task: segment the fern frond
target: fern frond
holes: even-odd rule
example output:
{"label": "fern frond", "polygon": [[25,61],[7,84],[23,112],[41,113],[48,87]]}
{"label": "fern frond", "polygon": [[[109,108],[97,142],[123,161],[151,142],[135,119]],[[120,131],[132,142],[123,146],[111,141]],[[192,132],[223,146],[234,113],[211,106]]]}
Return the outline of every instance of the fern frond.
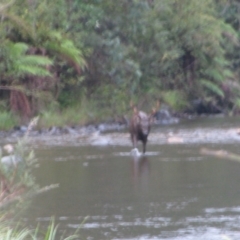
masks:
{"label": "fern frond", "polygon": [[221,88],[216,84],[208,80],[202,79],[200,81],[201,85],[202,85],[214,93],[219,96],[224,97],[224,94]]}
{"label": "fern frond", "polygon": [[31,65],[41,66],[52,65],[53,63],[53,61],[47,57],[40,56],[36,55],[27,55],[21,60],[22,64]]}
{"label": "fern frond", "polygon": [[227,69],[226,69],[222,71],[224,72],[223,73],[225,77],[225,78],[229,78],[233,77],[233,74],[231,70]]}
{"label": "fern frond", "polygon": [[56,44],[52,42],[51,42],[46,45],[46,48],[53,51],[61,56],[68,61],[74,64],[76,64],[80,67],[82,68],[86,67],[86,62],[83,57],[81,52],[77,49],[75,47],[71,46],[68,44],[64,43],[60,44]]}
{"label": "fern frond", "polygon": [[6,45],[8,48],[9,53],[13,56],[19,56],[23,54],[25,54],[28,49],[28,45],[24,43],[21,42],[15,43],[8,41]]}
{"label": "fern frond", "polygon": [[60,33],[56,32],[52,32],[54,33],[49,34],[49,42],[48,40],[45,44],[45,47],[46,49],[54,52],[70,63],[74,65],[74,66],[77,70],[85,68],[87,65],[87,64],[83,56],[83,54],[79,49],[75,47],[74,43],[70,40],[63,38]]}
{"label": "fern frond", "polygon": [[28,45],[24,43],[14,43],[9,41],[7,44],[9,54],[9,58],[11,59],[10,71],[13,72],[19,76],[25,75],[26,74],[38,76],[51,76],[51,75],[48,70],[43,67],[49,65],[50,65],[54,64],[52,63],[54,62],[47,57],[35,55],[26,55],[27,49],[28,49]]}
{"label": "fern frond", "polygon": [[43,76],[51,76],[50,72],[47,70],[41,67],[36,66],[20,65],[18,67],[19,75],[26,75]]}
{"label": "fern frond", "polygon": [[20,17],[16,15],[14,15],[10,13],[5,13],[5,12],[1,14],[3,15],[9,19],[12,23],[13,24],[18,27],[16,28],[28,35],[31,39],[35,39],[35,35],[33,30],[31,26],[32,25],[30,25]]}
{"label": "fern frond", "polygon": [[221,69],[221,71],[217,70],[219,69],[213,68],[208,68],[210,69],[206,69],[204,72],[208,78],[210,78],[217,82],[222,82],[224,81],[224,77]]}

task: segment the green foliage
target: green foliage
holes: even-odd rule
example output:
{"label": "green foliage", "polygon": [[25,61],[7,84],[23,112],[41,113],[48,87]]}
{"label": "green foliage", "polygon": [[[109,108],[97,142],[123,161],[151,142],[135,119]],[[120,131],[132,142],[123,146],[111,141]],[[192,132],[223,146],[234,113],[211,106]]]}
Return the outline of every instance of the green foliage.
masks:
{"label": "green foliage", "polygon": [[[210,95],[218,101],[219,96],[225,97],[222,89],[222,83],[228,78],[233,76],[230,67],[230,63],[225,56],[225,40],[223,33],[233,36],[229,44],[235,44],[236,32],[218,16],[215,3],[209,0],[203,1],[195,1],[185,0],[180,2],[176,0],[166,1],[154,1],[151,5],[146,1],[123,1],[112,4],[110,0],[99,3],[91,3],[91,8],[86,8],[87,4],[79,4],[79,8],[85,6],[85,22],[72,28],[82,34],[85,45],[93,50],[90,60],[91,64],[86,79],[92,83],[90,87],[99,92],[103,89],[107,89],[109,98],[113,92],[115,100],[120,103],[125,100],[123,96],[119,98],[120,94],[115,94],[118,90],[123,92],[127,99],[134,98],[136,94],[140,100],[142,95],[152,95],[152,98],[159,98],[163,91],[181,91],[185,101],[189,102],[199,97],[204,100]],[[87,29],[88,34],[82,30],[86,22],[91,23]],[[101,102],[105,100],[106,91],[102,90]],[[99,9],[97,17],[93,14]],[[81,22],[81,16],[78,21]]]}
{"label": "green foliage", "polygon": [[[67,14],[57,14],[59,18],[59,22],[55,22],[56,18],[56,14],[53,14],[52,6],[53,2],[46,1],[42,2],[33,1],[30,5],[29,1],[22,0],[16,2],[0,13],[3,19],[0,23],[0,30],[3,34],[5,41],[1,42],[0,51],[0,70],[2,70],[0,77],[0,86],[6,81],[9,83],[1,89],[13,91],[16,87],[12,88],[12,85],[18,83],[18,90],[22,93],[17,95],[11,91],[10,96],[9,105],[11,109],[18,109],[19,112],[23,112],[25,117],[38,112],[44,104],[40,95],[52,95],[55,100],[66,83],[64,78],[69,70],[74,69],[74,77],[78,78],[82,71],[87,65],[81,50],[75,46],[74,42],[67,36],[66,29],[61,29],[55,26],[64,21],[61,17],[67,18]],[[61,7],[66,7],[65,1],[54,1],[55,7],[63,13]],[[19,106],[16,108],[16,102],[19,102]]]}
{"label": "green foliage", "polygon": [[210,81],[202,79],[201,82],[202,85],[204,86],[213,93],[221,97],[224,97],[224,94],[221,88],[216,84]]}
{"label": "green foliage", "polygon": [[29,239],[35,240],[40,239],[49,240],[60,239],[64,240],[71,239],[79,239],[79,237],[75,234],[68,237],[62,236],[59,238],[58,228],[52,220],[44,235],[41,231],[39,227],[35,230],[30,230],[25,228],[21,229],[19,225],[12,228],[10,220],[11,214],[16,215],[16,210],[21,208],[27,203],[27,199],[32,196],[55,187],[55,185],[48,186],[39,190],[34,177],[32,171],[36,166],[36,160],[34,155],[34,151],[30,148],[28,140],[28,134],[37,123],[38,119],[37,117],[31,121],[25,134],[17,143],[14,147],[9,144],[5,145],[4,148],[9,154],[3,157],[2,156],[2,149],[0,149],[0,177],[1,181],[0,192],[0,215],[1,219],[0,230],[0,239],[18,240]]}
{"label": "green foliage", "polygon": [[[0,147],[0,177],[1,181],[0,194],[0,207],[1,219],[3,219],[7,216],[11,216],[12,212],[13,214],[16,209],[20,209],[28,202],[22,200],[37,192],[38,187],[32,174],[32,170],[36,167],[36,161],[34,153],[31,149],[28,144],[28,134],[31,130],[36,124],[37,118],[31,121],[29,125],[26,133],[24,137],[19,140],[15,146],[8,144],[3,147],[3,151]],[[8,236],[12,236],[13,232],[7,232]],[[7,152],[7,155],[3,156],[4,151]],[[0,235],[1,233],[1,226],[0,228]]]}
{"label": "green foliage", "polygon": [[58,240],[56,239],[65,240],[70,240],[79,239],[79,236],[76,234],[71,235],[67,237],[63,235],[59,237],[58,228],[55,224],[53,220],[49,225],[47,231],[43,234],[39,231],[39,227],[35,230],[30,230],[26,228],[22,229],[19,228],[21,227],[18,227],[14,229],[10,228],[2,223],[1,222],[0,229],[0,239],[9,240],[27,240],[25,239],[32,240],[37,240],[41,239],[48,240]]}
{"label": "green foliage", "polygon": [[0,66],[3,72],[1,74],[2,80],[6,80],[11,83],[12,81],[19,82],[20,78],[27,75],[50,76],[49,71],[44,67],[47,65],[51,65],[52,61],[47,57],[32,55],[27,55],[27,51],[29,48],[28,44],[18,42],[18,43],[12,42],[8,40],[1,43],[2,47],[0,54]]}
{"label": "green foliage", "polygon": [[[104,108],[108,114],[114,115],[125,111],[131,98],[140,101],[144,98],[151,100],[162,98],[162,92],[181,92],[185,103],[181,105],[180,109],[188,108],[188,103],[200,98],[203,102],[211,98],[216,106],[223,111],[238,107],[234,103],[240,96],[233,88],[229,97],[224,88],[228,81],[233,81],[238,85],[240,73],[239,69],[240,59],[238,55],[239,47],[239,21],[238,16],[239,6],[237,1],[212,1],[172,0],[152,1],[142,0],[130,1],[126,0],[118,1],[66,1],[62,0],[44,1],[34,1],[19,0],[3,7],[0,13],[3,19],[0,23],[0,37],[3,41],[0,50],[0,61],[1,79],[8,77],[18,81],[23,88],[28,89],[28,84],[24,81],[22,72],[31,75],[35,74],[35,78],[30,79],[37,82],[30,96],[37,98],[37,93],[44,90],[51,94],[61,107],[67,107],[75,104],[73,98],[79,94],[81,102],[82,95],[95,101],[98,106]],[[25,43],[28,47],[27,52],[19,51],[19,62],[11,60],[5,50],[9,41],[14,44]],[[47,80],[38,79],[44,75],[40,69],[52,74]],[[45,57],[42,61],[34,59],[32,55]],[[39,103],[35,105],[36,112],[42,111]],[[44,62],[47,58],[51,60],[52,65]],[[168,101],[176,97],[167,95]],[[52,81],[46,87],[45,81]],[[14,71],[8,72],[10,66]],[[30,66],[31,61],[36,63]]]}
{"label": "green foliage", "polygon": [[[5,163],[1,162],[0,165],[0,172],[1,176],[5,179],[7,188],[9,194],[12,193],[18,189],[25,188],[23,189],[32,191],[36,186],[34,178],[32,174],[32,171],[36,164],[36,160],[34,154],[27,144],[28,142],[27,133],[22,139],[20,139],[7,156],[9,160]],[[31,120],[33,121],[29,124],[28,131],[35,125],[37,120]],[[12,166],[15,165],[15,167]]]}
{"label": "green foliage", "polygon": [[188,106],[188,103],[186,99],[186,95],[183,92],[179,91],[167,91],[162,93],[162,97],[164,101],[165,102],[172,108],[175,110],[180,111],[184,109]]}
{"label": "green foliage", "polygon": [[11,129],[15,126],[16,126],[18,122],[18,118],[11,113],[7,111],[1,111],[0,116],[0,130],[7,130]]}
{"label": "green foliage", "polygon": [[34,55],[27,55],[26,53],[28,49],[29,48],[27,44],[23,43],[14,43],[9,41],[5,43],[6,49],[8,56],[8,62],[5,64],[7,65],[6,70],[6,75],[10,78],[14,78],[29,75],[46,76],[50,76],[50,75],[49,71],[45,69],[46,64],[47,65],[52,65],[53,62],[48,58],[46,57]]}
{"label": "green foliage", "polygon": [[30,230],[25,229],[17,231],[18,230],[11,229],[7,227],[1,226],[0,227],[0,239],[11,240],[19,240],[32,239],[30,238],[32,234]]}
{"label": "green foliage", "polygon": [[77,69],[80,73],[80,68],[82,68],[86,67],[86,62],[83,56],[83,54],[74,44],[71,40],[65,38],[58,32],[49,32],[47,37],[47,41],[44,44],[47,50],[50,50],[57,54],[70,63],[72,63]]}
{"label": "green foliage", "polygon": [[91,108],[89,102],[85,102],[81,105],[75,105],[71,107],[65,108],[61,110],[57,109],[51,109],[43,111],[39,122],[39,127],[41,128],[42,127],[47,128],[55,126],[62,127],[69,125],[73,126],[86,124],[89,121],[94,120],[94,118],[91,113]]}

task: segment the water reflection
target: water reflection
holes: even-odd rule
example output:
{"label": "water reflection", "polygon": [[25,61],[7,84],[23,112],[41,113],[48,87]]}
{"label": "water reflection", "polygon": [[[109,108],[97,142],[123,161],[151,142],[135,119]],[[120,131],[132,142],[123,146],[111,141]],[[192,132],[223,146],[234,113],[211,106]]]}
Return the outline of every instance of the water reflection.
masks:
{"label": "water reflection", "polygon": [[142,155],[138,156],[136,155],[132,155],[131,158],[131,170],[132,174],[133,182],[137,184],[137,183],[141,182],[146,185],[148,183],[150,172],[150,162],[147,157],[148,156]]}

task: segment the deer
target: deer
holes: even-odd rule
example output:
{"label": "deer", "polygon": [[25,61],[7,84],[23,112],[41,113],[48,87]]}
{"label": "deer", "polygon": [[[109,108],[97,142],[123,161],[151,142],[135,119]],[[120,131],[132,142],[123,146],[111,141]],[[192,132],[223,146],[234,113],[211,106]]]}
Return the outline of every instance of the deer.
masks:
{"label": "deer", "polygon": [[149,114],[146,113],[137,109],[137,107],[133,107],[133,114],[131,119],[130,122],[129,130],[132,143],[134,148],[137,148],[137,145],[138,141],[141,141],[143,145],[142,149],[142,153],[145,154],[148,136],[150,132],[151,126],[153,122],[154,116],[156,112],[156,109],[153,108],[152,112]]}

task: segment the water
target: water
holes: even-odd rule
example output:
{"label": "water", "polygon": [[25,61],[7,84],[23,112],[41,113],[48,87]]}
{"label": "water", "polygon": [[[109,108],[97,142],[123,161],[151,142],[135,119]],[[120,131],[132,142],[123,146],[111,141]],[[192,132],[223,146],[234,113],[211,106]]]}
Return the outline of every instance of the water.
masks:
{"label": "water", "polygon": [[[100,146],[81,145],[67,146],[44,146],[36,148],[36,154],[39,160],[40,165],[35,172],[38,183],[42,186],[59,183],[59,188],[35,197],[22,217],[29,226],[35,226],[39,223],[46,226],[53,216],[59,225],[60,232],[74,233],[78,229],[82,239],[96,240],[103,239],[125,239],[129,240],[144,239],[193,240],[207,240],[240,239],[240,164],[229,160],[206,156],[200,154],[200,148],[205,147],[213,149],[223,149],[240,154],[238,137],[233,141],[219,141],[212,137],[217,141],[194,141],[190,139],[187,143],[169,144],[165,141],[159,142],[150,141],[146,155],[140,159],[134,159],[130,154],[129,141],[124,144],[115,144]],[[209,119],[204,121],[198,120],[173,126],[156,127],[151,134],[188,131],[192,132],[201,129],[200,135],[208,134],[210,128],[212,132],[237,127],[238,120],[225,121],[227,119]]]}

